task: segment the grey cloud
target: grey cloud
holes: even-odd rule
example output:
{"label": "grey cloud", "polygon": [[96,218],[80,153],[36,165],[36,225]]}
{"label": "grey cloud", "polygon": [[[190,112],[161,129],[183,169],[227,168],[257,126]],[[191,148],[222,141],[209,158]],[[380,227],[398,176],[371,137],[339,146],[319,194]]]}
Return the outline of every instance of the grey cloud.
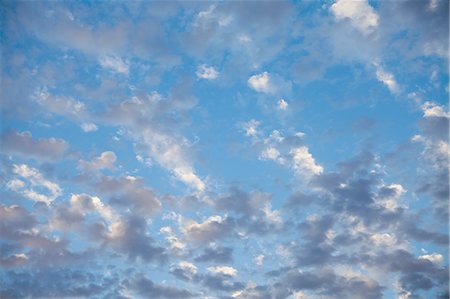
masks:
{"label": "grey cloud", "polygon": [[195,243],[199,243],[210,242],[220,239],[228,237],[233,234],[236,223],[234,218],[229,216],[224,218],[217,216],[211,216],[203,222],[199,223],[195,222],[190,222],[185,225],[182,229],[187,239]]}
{"label": "grey cloud", "polygon": [[284,279],[285,283],[290,287],[296,290],[314,290],[314,293],[336,297],[369,298],[381,298],[383,289],[379,284],[374,281],[369,281],[356,277],[349,278],[337,275],[332,271],[326,270],[311,272],[300,272],[295,270],[291,270],[286,275]]}
{"label": "grey cloud", "polygon": [[69,268],[44,268],[27,272],[19,271],[9,271],[6,279],[0,288],[0,294],[2,298],[60,298],[79,297],[100,298],[99,295],[110,286],[108,284],[106,280],[99,279],[97,275],[82,270]]}
{"label": "grey cloud", "polygon": [[53,138],[44,139],[46,138],[33,139],[31,133],[27,131],[22,132],[12,131],[5,131],[0,137],[2,145],[2,151],[9,154],[30,157],[38,160],[53,161],[60,159],[69,146],[69,145],[65,140]]}
{"label": "grey cloud", "polygon": [[147,223],[144,219],[137,216],[130,216],[122,219],[115,229],[114,234],[106,236],[105,243],[109,245],[114,249],[126,255],[130,260],[134,261],[138,258],[145,262],[164,262],[167,258],[164,248],[157,245],[154,239],[147,234]]}
{"label": "grey cloud", "polygon": [[228,263],[232,261],[232,255],[233,249],[229,247],[226,247],[216,246],[214,247],[208,247],[204,249],[203,253],[196,257],[194,260],[198,262],[209,262],[224,263]]}
{"label": "grey cloud", "polygon": [[241,282],[230,281],[230,278],[224,275],[208,273],[204,275],[202,280],[202,284],[212,290],[229,291],[234,291],[242,289],[246,286]]}
{"label": "grey cloud", "polygon": [[128,190],[120,196],[113,197],[110,201],[111,204],[114,204],[123,208],[132,206],[132,210],[142,215],[150,215],[154,214],[159,211],[161,207],[161,203],[157,198],[152,190],[147,188],[139,188],[141,189]]}
{"label": "grey cloud", "polygon": [[130,284],[138,293],[146,298],[165,299],[178,299],[191,298],[196,296],[195,294],[187,290],[155,283],[150,279],[142,275],[137,275],[139,276],[134,277],[130,283]]}

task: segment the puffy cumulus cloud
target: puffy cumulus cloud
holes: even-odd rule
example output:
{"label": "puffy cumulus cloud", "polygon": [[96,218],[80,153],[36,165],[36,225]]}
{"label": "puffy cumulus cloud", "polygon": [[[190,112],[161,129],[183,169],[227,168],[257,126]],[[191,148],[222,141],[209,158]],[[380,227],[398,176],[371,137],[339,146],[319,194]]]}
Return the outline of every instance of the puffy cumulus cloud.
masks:
{"label": "puffy cumulus cloud", "polygon": [[62,139],[50,138],[45,138],[33,139],[32,134],[28,131],[21,132],[15,131],[5,131],[0,137],[2,144],[2,151],[7,154],[16,155],[33,158],[39,161],[41,160],[46,161],[56,161],[62,158],[69,146],[68,142]]}
{"label": "puffy cumulus cloud", "polygon": [[442,264],[443,260],[444,260],[443,255],[437,253],[433,253],[431,254],[427,254],[419,256],[419,259],[422,259],[431,261],[431,262],[439,265]]}
{"label": "puffy cumulus cloud", "polygon": [[232,267],[228,266],[213,266],[207,268],[208,272],[221,275],[233,277],[237,275],[237,270]]}
{"label": "puffy cumulus cloud", "polygon": [[204,65],[199,65],[196,72],[197,77],[200,78],[209,80],[213,80],[217,78],[219,73],[218,73],[214,67],[203,64]]}
{"label": "puffy cumulus cloud", "polygon": [[97,126],[90,121],[91,117],[86,106],[86,104],[71,97],[65,96],[57,96],[50,93],[46,88],[42,88],[35,93],[34,97],[36,101],[48,111],[54,114],[58,115],[63,116],[80,125],[83,131],[87,132],[91,132],[97,130]]}
{"label": "puffy cumulus cloud", "polygon": [[254,75],[249,78],[247,82],[248,86],[258,92],[266,93],[270,93],[275,92],[276,88],[270,81],[270,77],[268,72],[262,72],[264,73]]}
{"label": "puffy cumulus cloud", "polygon": [[230,234],[234,227],[234,223],[231,218],[227,217],[222,217],[218,215],[214,215],[209,217],[204,221],[200,223],[192,220],[185,220],[181,228],[181,230],[188,240],[195,242],[208,242],[216,240],[224,237]]}
{"label": "puffy cumulus cloud", "polygon": [[106,56],[102,56],[99,60],[100,65],[104,68],[109,69],[115,72],[123,74],[128,75],[129,71],[129,64],[128,62],[121,59],[120,57],[110,56],[104,55]]}
{"label": "puffy cumulus cloud", "polygon": [[[42,202],[48,205],[50,204],[57,198],[62,194],[62,190],[57,183],[52,182],[44,178],[44,176],[36,169],[29,166],[25,164],[14,164],[12,170],[15,175],[22,179],[13,179],[9,181],[6,185],[7,188],[12,190],[22,195],[27,198],[37,202]],[[47,190],[46,194],[43,194],[44,190]],[[22,181],[23,178],[26,182]]]}
{"label": "puffy cumulus cloud", "polygon": [[290,155],[292,155],[292,163],[293,163],[292,167],[296,172],[303,177],[309,177],[323,173],[323,167],[317,164],[315,160],[309,150],[305,145],[301,147],[295,148],[290,151]]}
{"label": "puffy cumulus cloud", "polygon": [[95,171],[105,169],[110,169],[110,170],[114,169],[114,163],[116,162],[117,158],[116,154],[114,152],[110,151],[105,151],[100,154],[100,156],[94,158],[90,161],[88,161],[80,160],[79,163],[80,167],[84,169],[86,171]]}
{"label": "puffy cumulus cloud", "polygon": [[426,101],[421,107],[423,114],[424,117],[441,117],[448,118],[450,117],[450,113],[446,111],[444,107],[430,101]]}
{"label": "puffy cumulus cloud", "polygon": [[247,80],[247,85],[252,89],[259,93],[274,94],[280,94],[289,95],[291,91],[291,83],[285,80],[277,74],[269,74],[267,71],[262,73],[253,75]]}
{"label": "puffy cumulus cloud", "polygon": [[346,19],[350,20],[351,24],[363,34],[369,34],[375,31],[379,24],[379,15],[375,11],[370,5],[367,0],[359,0],[355,1],[349,0],[337,0],[330,8],[335,17],[339,20]]}
{"label": "puffy cumulus cloud", "polygon": [[379,64],[375,63],[377,80],[381,82],[388,88],[390,92],[396,95],[400,93],[400,87],[396,81],[394,75],[384,70]]}

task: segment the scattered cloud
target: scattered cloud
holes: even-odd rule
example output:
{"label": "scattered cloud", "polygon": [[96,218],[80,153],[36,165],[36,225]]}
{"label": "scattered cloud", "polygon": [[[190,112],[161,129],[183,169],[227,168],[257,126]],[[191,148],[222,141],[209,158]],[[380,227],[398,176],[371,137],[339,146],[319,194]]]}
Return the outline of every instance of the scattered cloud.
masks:
{"label": "scattered cloud", "polygon": [[367,0],[360,0],[356,1],[348,0],[338,0],[331,5],[330,9],[334,15],[337,20],[348,19],[354,27],[358,29],[361,33],[365,34],[369,34],[375,31],[379,25],[379,16]]}
{"label": "scattered cloud", "polygon": [[198,67],[196,73],[197,77],[200,78],[209,80],[213,80],[217,78],[218,77],[218,73],[215,69],[214,67],[208,66],[204,64],[199,66]]}
{"label": "scattered cloud", "polygon": [[28,131],[20,132],[14,130],[5,132],[0,136],[2,143],[2,151],[9,154],[33,158],[39,161],[41,160],[48,161],[55,161],[61,159],[69,146],[68,142],[62,139],[50,138],[46,139],[46,138],[33,139],[32,133]]}
{"label": "scattered cloud", "polygon": [[125,61],[118,57],[110,56],[104,56],[99,59],[100,65],[104,68],[109,69],[115,72],[123,74],[128,75],[129,71],[129,63]]}

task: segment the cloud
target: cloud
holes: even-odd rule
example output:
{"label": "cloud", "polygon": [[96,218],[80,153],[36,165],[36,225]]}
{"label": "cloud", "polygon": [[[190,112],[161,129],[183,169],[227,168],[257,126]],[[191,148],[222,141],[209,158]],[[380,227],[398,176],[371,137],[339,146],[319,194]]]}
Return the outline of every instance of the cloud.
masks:
{"label": "cloud", "polygon": [[197,267],[193,264],[189,262],[185,261],[181,261],[175,267],[175,265],[171,267],[170,271],[173,275],[179,279],[186,281],[190,281],[193,280],[197,273]]}
{"label": "cloud", "polygon": [[208,66],[204,64],[203,65],[199,65],[196,72],[197,77],[204,79],[211,80],[213,80],[217,78],[218,77],[218,73],[215,69],[214,67]]}
{"label": "cloud", "polygon": [[337,0],[330,8],[337,20],[349,19],[352,25],[359,30],[362,34],[369,34],[376,30],[379,24],[379,15],[375,11],[370,5],[367,0],[359,0],[355,1],[351,0]]}
{"label": "cloud", "polygon": [[271,84],[270,80],[270,76],[268,72],[262,72],[264,73],[254,75],[249,78],[247,82],[248,86],[258,92],[267,93],[273,93],[276,89],[277,88]]}
{"label": "cloud", "polygon": [[44,87],[37,91],[34,96],[35,100],[48,111],[54,114],[63,116],[77,123],[81,127],[83,131],[87,132],[91,132],[97,130],[97,126],[90,121],[90,116],[88,110],[86,106],[83,102],[77,100],[71,97],[65,96],[57,96],[53,95]]}
{"label": "cloud", "polygon": [[213,266],[207,268],[208,272],[215,274],[218,274],[226,276],[233,277],[237,275],[237,270],[232,267],[228,266]]}
{"label": "cloud", "polygon": [[208,242],[225,237],[229,234],[233,228],[233,223],[230,218],[224,218],[218,215],[214,215],[209,217],[204,221],[200,223],[196,222],[192,220],[185,221],[184,225],[180,228],[188,240],[195,242]]}
{"label": "cloud", "polygon": [[114,163],[116,162],[117,158],[114,152],[110,151],[105,151],[100,154],[100,156],[96,157],[90,161],[87,161],[81,160],[78,162],[81,168],[86,171],[96,171],[104,169],[108,169],[113,170],[114,168]]}
{"label": "cloud", "polygon": [[283,100],[285,99],[280,99],[277,103],[277,107],[278,109],[283,111],[287,110],[288,106],[289,106],[287,101]]}
{"label": "cloud", "polygon": [[[42,202],[49,205],[57,198],[62,194],[62,190],[59,185],[48,180],[44,178],[42,174],[36,169],[29,166],[25,164],[19,164],[21,165],[13,164],[13,173],[19,177],[26,180],[28,183],[28,187],[26,183],[19,179],[15,179],[11,180],[7,183],[7,188],[19,193],[25,197],[37,202]],[[47,194],[41,193],[46,189]]]}
{"label": "cloud", "polygon": [[105,117],[110,125],[121,125],[127,127],[129,136],[136,140],[141,146],[143,153],[151,158],[164,168],[168,170],[174,177],[197,191],[203,192],[206,188],[206,184],[196,173],[188,154],[190,145],[187,139],[175,133],[174,124],[178,123],[182,114],[193,105],[189,100],[181,101],[178,99],[186,97],[176,94],[173,99],[163,99],[161,95],[156,92],[141,97],[133,97],[118,104],[109,106],[107,111]]}
{"label": "cloud", "polygon": [[[51,228],[65,231],[69,231],[83,229],[87,230],[87,233],[100,239],[105,234],[112,229],[113,225],[116,225],[120,219],[119,215],[107,204],[102,201],[99,197],[86,194],[72,194],[70,198],[69,202],[65,202],[55,207],[53,215],[49,222]],[[89,227],[86,222],[87,219],[93,220],[95,224],[93,225],[101,225],[101,231],[94,231],[93,226]]]}
{"label": "cloud", "polygon": [[143,262],[157,262],[161,263],[167,259],[166,253],[164,248],[158,245],[152,237],[147,234],[147,220],[135,215],[130,215],[127,217],[123,217],[118,221],[112,224],[104,242],[112,248],[124,254],[132,261],[134,261],[139,258]]}
{"label": "cloud", "polygon": [[28,131],[21,132],[13,131],[8,131],[3,133],[0,137],[2,144],[2,151],[9,154],[30,157],[37,160],[54,161],[60,160],[67,149],[68,149],[69,145],[66,141],[62,139],[50,138],[46,139],[46,138],[33,139],[32,134]]}
{"label": "cloud", "polygon": [[257,129],[260,124],[260,122],[256,120],[253,119],[243,124],[243,127],[247,136],[251,136],[253,137],[258,135],[258,133]]}
{"label": "cloud", "polygon": [[395,79],[394,75],[390,73],[385,71],[382,67],[377,64],[375,64],[376,70],[376,74],[377,80],[383,83],[392,93],[397,95],[400,91],[400,88]]}
{"label": "cloud", "polygon": [[132,209],[133,212],[138,213],[142,215],[150,215],[154,214],[160,210],[162,206],[160,200],[156,197],[155,193],[151,189],[143,187],[133,187],[132,185],[121,193],[115,195],[110,201],[111,204],[114,204],[120,207]]}
{"label": "cloud", "polygon": [[99,59],[100,65],[104,68],[106,68],[116,72],[119,73],[123,74],[128,75],[129,71],[129,62],[125,61],[118,57],[110,56],[104,56]]}
{"label": "cloud", "polygon": [[200,262],[209,262],[224,263],[228,263],[232,261],[232,255],[233,249],[230,247],[225,247],[214,245],[216,246],[212,246],[205,248],[203,253],[195,258],[195,261]]}
{"label": "cloud", "polygon": [[306,146],[301,146],[303,147],[293,148],[289,153],[292,157],[292,161],[293,165],[292,166],[295,172],[302,176],[307,177],[320,174],[323,172],[323,167],[317,164],[316,164],[315,160],[311,154]]}
{"label": "cloud", "polygon": [[142,275],[138,275],[132,279],[130,283],[131,287],[135,290],[142,296],[147,298],[164,299],[174,299],[191,298],[197,295],[187,290],[165,285],[155,283],[151,280]]}

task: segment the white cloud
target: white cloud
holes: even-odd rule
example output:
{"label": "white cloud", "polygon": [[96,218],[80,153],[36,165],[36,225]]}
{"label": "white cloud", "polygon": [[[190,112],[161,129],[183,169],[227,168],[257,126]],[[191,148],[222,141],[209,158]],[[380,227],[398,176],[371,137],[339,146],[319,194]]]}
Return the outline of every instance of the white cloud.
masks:
{"label": "white cloud", "polygon": [[55,96],[49,93],[46,88],[44,88],[35,93],[35,98],[38,103],[44,107],[49,111],[55,114],[64,116],[75,122],[79,124],[83,131],[88,132],[94,131],[98,128],[91,121],[87,121],[90,117],[86,105],[82,102],[70,97]]}
{"label": "white cloud", "polygon": [[277,161],[279,158],[280,157],[280,153],[276,148],[272,147],[268,147],[263,150],[260,156],[261,159],[270,160],[272,160]]}
{"label": "white cloud", "polygon": [[106,151],[100,154],[100,156],[96,157],[90,161],[86,161],[82,160],[79,161],[79,165],[85,170],[93,170],[110,169],[114,169],[114,163],[116,162],[117,158],[114,152],[110,151]]}
{"label": "white cloud", "polygon": [[381,233],[374,233],[370,238],[373,243],[378,246],[383,246],[391,247],[395,245],[396,243],[396,238],[391,235],[387,233],[379,234]]}
{"label": "white cloud", "polygon": [[388,185],[385,185],[381,186],[380,191],[376,198],[376,201],[378,205],[382,206],[387,209],[392,211],[396,209],[398,206],[398,201],[400,198],[407,190],[404,189],[402,185],[398,184],[392,184]]}
{"label": "white cloud", "polygon": [[181,142],[168,135],[147,130],[144,136],[144,141],[148,146],[154,158],[164,167],[171,170],[172,174],[178,179],[188,185],[201,192],[205,190],[206,186],[205,182],[197,176],[190,162],[186,158],[183,145],[186,145],[186,142]]}
{"label": "white cloud", "polygon": [[206,189],[206,184],[196,173],[188,153],[191,146],[187,139],[166,128],[169,127],[176,127],[175,122],[172,122],[173,116],[170,112],[171,111],[175,114],[178,112],[183,113],[193,105],[194,101],[185,100],[181,102],[178,98],[164,99],[156,91],[143,97],[133,97],[109,108],[108,117],[111,122],[117,125],[121,125],[126,127],[131,137],[138,142],[141,148],[139,152],[142,161],[146,161],[150,158],[162,167],[167,170],[178,180],[184,183],[195,190],[202,192]]}
{"label": "white cloud", "polygon": [[110,207],[103,203],[99,197],[87,195],[88,194],[72,194],[70,200],[71,207],[73,210],[82,214],[88,213],[92,211],[96,211],[100,215],[101,215],[104,220],[110,221],[117,220],[117,217],[114,211]]}
{"label": "white cloud", "polygon": [[317,175],[323,172],[323,167],[317,164],[316,164],[315,160],[311,154],[306,146],[300,146],[302,147],[295,148],[290,151],[292,158],[293,167],[296,172],[302,176],[309,177],[313,175]]}
{"label": "white cloud", "polygon": [[193,241],[202,242],[210,241],[216,238],[223,236],[228,230],[227,224],[225,222],[226,218],[222,218],[222,217],[218,215],[214,215],[209,217],[202,223],[198,223],[194,221],[187,221],[181,228],[182,232],[187,236],[187,238]]}
{"label": "white cloud", "polygon": [[213,266],[207,268],[208,271],[214,274],[221,274],[227,276],[231,276],[233,277],[237,275],[237,270],[232,267],[228,266]]}
{"label": "white cloud", "polygon": [[288,106],[288,104],[284,99],[280,99],[277,103],[277,108],[280,110],[287,110]]}
{"label": "white cloud", "polygon": [[[13,179],[7,183],[7,187],[12,190],[34,201],[39,202],[43,202],[49,205],[58,197],[62,194],[62,190],[58,184],[52,182],[45,179],[42,175],[37,169],[30,167],[26,164],[22,164],[18,165],[14,164],[13,167],[13,173],[25,179],[29,182],[29,188],[26,188],[26,184],[22,181],[17,179]],[[43,189],[48,190],[47,194],[42,194]],[[38,188],[39,192],[35,191],[34,188]]]}
{"label": "white cloud", "polygon": [[192,263],[185,261],[180,261],[178,265],[179,265],[179,267],[188,272],[192,275],[195,275],[197,272],[197,267]]}
{"label": "white cloud", "polygon": [[99,59],[100,65],[104,68],[106,68],[114,71],[118,73],[127,74],[129,73],[129,66],[128,62],[123,60],[119,57],[111,56],[104,56]]}
{"label": "white cloud", "polygon": [[400,90],[399,86],[395,79],[394,75],[388,72],[383,70],[381,66],[377,64],[375,64],[376,70],[376,76],[378,80],[379,81],[383,83],[393,94],[397,94],[401,91]]}
{"label": "white cloud", "polygon": [[270,76],[268,72],[263,72],[263,73],[251,76],[248,80],[247,82],[248,86],[258,92],[267,93],[271,93],[275,91],[276,89],[272,84],[270,80]]}
{"label": "white cloud", "polygon": [[97,131],[98,127],[95,124],[91,123],[83,123],[82,122],[81,127],[84,132],[90,132]]}
{"label": "white cloud", "polygon": [[442,255],[437,253],[431,253],[433,254],[428,254],[419,256],[419,259],[426,260],[428,260],[433,263],[438,264],[442,264],[442,263],[444,259]]}
{"label": "white cloud", "polygon": [[445,108],[442,106],[440,106],[435,103],[428,101],[421,106],[421,107],[424,117],[445,117],[449,118],[450,117],[450,113],[445,111]]}
{"label": "white cloud", "polygon": [[213,80],[217,78],[218,74],[214,67],[210,67],[204,64],[197,67],[196,75],[200,78],[206,79],[209,80]]}
{"label": "white cloud", "polygon": [[256,120],[253,119],[249,121],[245,123],[244,123],[243,127],[247,136],[251,136],[253,137],[257,136],[258,132],[258,130],[257,129],[260,124],[260,122]]}
{"label": "white cloud", "polygon": [[379,23],[379,16],[375,11],[370,5],[367,0],[337,0],[330,8],[336,19],[340,20],[345,19],[349,19],[354,27],[364,34],[370,34],[378,27]]}

